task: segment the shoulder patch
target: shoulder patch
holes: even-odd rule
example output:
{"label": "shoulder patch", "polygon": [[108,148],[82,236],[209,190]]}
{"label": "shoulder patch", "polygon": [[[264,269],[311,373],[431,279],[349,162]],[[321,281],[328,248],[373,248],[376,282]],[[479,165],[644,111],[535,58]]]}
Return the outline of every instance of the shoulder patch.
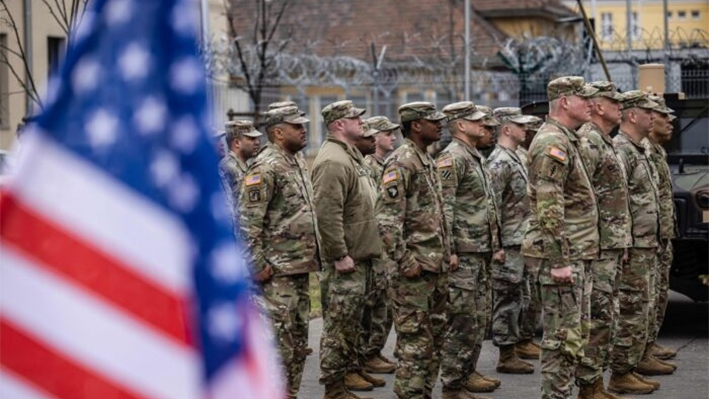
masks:
{"label": "shoulder patch", "polygon": [[256,173],[254,174],[247,175],[244,181],[246,186],[251,186],[259,184],[262,182],[261,175],[260,173]]}
{"label": "shoulder patch", "polygon": [[453,165],[453,161],[452,158],[445,158],[443,159],[439,159],[437,162],[437,167],[440,168],[450,167]]}
{"label": "shoulder patch", "polygon": [[382,180],[383,184],[385,184],[398,180],[399,176],[397,171],[392,171],[383,175]]}
{"label": "shoulder patch", "polygon": [[557,147],[553,146],[549,146],[546,151],[546,154],[562,162],[566,162],[567,158],[567,153]]}

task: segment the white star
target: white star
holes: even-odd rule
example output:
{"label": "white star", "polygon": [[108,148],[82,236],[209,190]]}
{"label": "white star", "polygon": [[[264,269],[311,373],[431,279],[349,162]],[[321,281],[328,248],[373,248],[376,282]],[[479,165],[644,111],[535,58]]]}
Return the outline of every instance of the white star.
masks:
{"label": "white star", "polygon": [[92,11],[87,11],[81,18],[77,18],[77,23],[76,28],[72,30],[74,33],[74,40],[80,42],[84,40],[89,34],[93,30],[93,26],[95,22],[95,15]]}
{"label": "white star", "polygon": [[173,29],[178,33],[184,35],[194,35],[197,31],[197,21],[196,17],[199,13],[196,2],[184,1],[180,1],[174,8],[171,14],[171,21]]}
{"label": "white star", "polygon": [[95,148],[103,147],[111,144],[115,141],[119,122],[117,118],[104,109],[100,109],[93,114],[85,125],[91,145]]}
{"label": "white star", "polygon": [[187,174],[183,174],[182,176],[173,178],[168,187],[168,198],[172,206],[183,212],[188,212],[192,210],[196,204],[199,198],[199,193],[198,186],[193,177]]}
{"label": "white star", "polygon": [[186,58],[173,64],[170,69],[170,85],[173,90],[186,94],[193,94],[199,86],[204,81],[203,66],[198,62],[196,58]]}
{"label": "white star", "polygon": [[150,171],[155,182],[158,187],[162,187],[167,184],[179,174],[179,163],[177,158],[169,151],[162,150],[155,155],[150,165]]}
{"label": "white star", "polygon": [[231,219],[232,215],[230,210],[228,206],[222,190],[220,190],[215,192],[212,196],[211,203],[211,210],[213,218],[219,223],[228,224],[231,228]]}
{"label": "white star", "polygon": [[116,0],[108,3],[107,9],[107,20],[110,25],[113,25],[122,23],[127,22],[130,18],[133,11],[133,5],[131,0]]}
{"label": "white star", "polygon": [[226,343],[232,343],[237,337],[237,335],[243,324],[236,307],[233,303],[223,302],[212,305],[209,310],[207,316],[207,326],[209,334],[214,338]]}
{"label": "white star", "polygon": [[186,154],[192,153],[196,146],[199,135],[199,130],[192,116],[187,115],[182,117],[172,124],[171,131],[171,145],[180,150]]}
{"label": "white star", "polygon": [[136,43],[132,43],[121,53],[118,63],[122,76],[126,81],[130,81],[143,78],[147,75],[150,68],[151,59],[150,54],[146,51],[144,47]]}
{"label": "white star", "polygon": [[162,131],[164,127],[167,116],[167,110],[163,102],[151,96],[144,101],[134,115],[134,122],[142,134],[149,135]]}
{"label": "white star", "polygon": [[227,243],[220,245],[213,250],[210,256],[210,265],[212,273],[218,280],[228,283],[235,283],[245,276],[246,268],[242,257],[236,244],[232,243]]}
{"label": "white star", "polygon": [[71,79],[73,90],[78,93],[84,93],[92,90],[96,88],[100,79],[101,70],[101,66],[94,58],[85,57],[80,60],[72,73]]}

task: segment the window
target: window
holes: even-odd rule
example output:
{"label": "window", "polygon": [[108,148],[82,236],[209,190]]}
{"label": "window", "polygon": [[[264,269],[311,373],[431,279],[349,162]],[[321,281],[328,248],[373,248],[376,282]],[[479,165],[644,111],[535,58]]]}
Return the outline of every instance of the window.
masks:
{"label": "window", "polygon": [[696,20],[700,19],[700,11],[698,10],[692,10],[691,13],[691,17]]}
{"label": "window", "polygon": [[52,77],[51,76],[56,73],[63,58],[65,50],[65,38],[61,37],[47,37],[47,48],[48,72],[48,76]]}
{"label": "window", "polygon": [[685,20],[686,18],[686,11],[678,11],[677,14],[679,20]]}
{"label": "window", "polygon": [[668,11],[667,14],[667,18],[670,19],[673,17],[673,13],[672,11]]}
{"label": "window", "polygon": [[640,34],[640,29],[638,17],[638,13],[634,11],[631,15],[630,27],[630,31],[632,40],[636,40],[639,38]]}
{"label": "window", "polygon": [[7,34],[0,34],[0,128],[9,129],[9,70],[7,64],[3,61],[7,60],[7,54],[6,50],[7,42]]}
{"label": "window", "polygon": [[613,26],[612,13],[601,13],[601,35],[603,40],[608,41],[612,39],[614,31]]}

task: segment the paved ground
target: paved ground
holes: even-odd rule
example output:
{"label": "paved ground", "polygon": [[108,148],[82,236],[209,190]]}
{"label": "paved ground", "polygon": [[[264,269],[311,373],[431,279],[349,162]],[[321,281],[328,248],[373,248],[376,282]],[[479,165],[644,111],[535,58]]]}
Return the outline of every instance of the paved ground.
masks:
{"label": "paved ground", "polygon": [[[697,304],[678,294],[672,293],[667,316],[660,339],[660,344],[679,349],[679,354],[675,361],[679,367],[674,375],[656,378],[662,383],[661,389],[654,394],[644,396],[650,398],[694,399],[709,398],[709,317],[707,304]],[[539,364],[534,362],[537,370],[533,375],[515,376],[497,374],[494,369],[497,358],[497,351],[489,340],[484,342],[479,368],[482,373],[500,378],[503,382],[502,388],[486,396],[495,399],[522,399],[539,397],[540,376],[538,372]],[[319,340],[322,328],[322,319],[316,319],[310,322],[310,346],[316,351],[308,359],[299,397],[300,399],[323,398],[323,387],[318,384],[319,364],[318,360]],[[390,399],[395,398],[392,389],[393,376],[386,375],[387,386],[369,392],[357,393],[361,396]],[[391,333],[385,349],[385,355],[391,358],[395,335]],[[440,398],[440,382],[434,394],[434,398]]]}

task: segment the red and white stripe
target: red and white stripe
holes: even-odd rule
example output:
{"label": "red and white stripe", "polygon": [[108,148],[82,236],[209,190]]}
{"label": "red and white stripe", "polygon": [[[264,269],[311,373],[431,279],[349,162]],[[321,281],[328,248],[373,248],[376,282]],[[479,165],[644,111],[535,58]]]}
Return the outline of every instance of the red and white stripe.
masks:
{"label": "red and white stripe", "polygon": [[179,219],[141,197],[85,161],[38,135],[25,137],[23,153],[38,155],[19,161],[13,179],[0,198],[0,383],[0,398],[156,398],[195,399],[203,397],[199,354],[188,328],[192,288],[190,277],[192,247],[185,227]]}

